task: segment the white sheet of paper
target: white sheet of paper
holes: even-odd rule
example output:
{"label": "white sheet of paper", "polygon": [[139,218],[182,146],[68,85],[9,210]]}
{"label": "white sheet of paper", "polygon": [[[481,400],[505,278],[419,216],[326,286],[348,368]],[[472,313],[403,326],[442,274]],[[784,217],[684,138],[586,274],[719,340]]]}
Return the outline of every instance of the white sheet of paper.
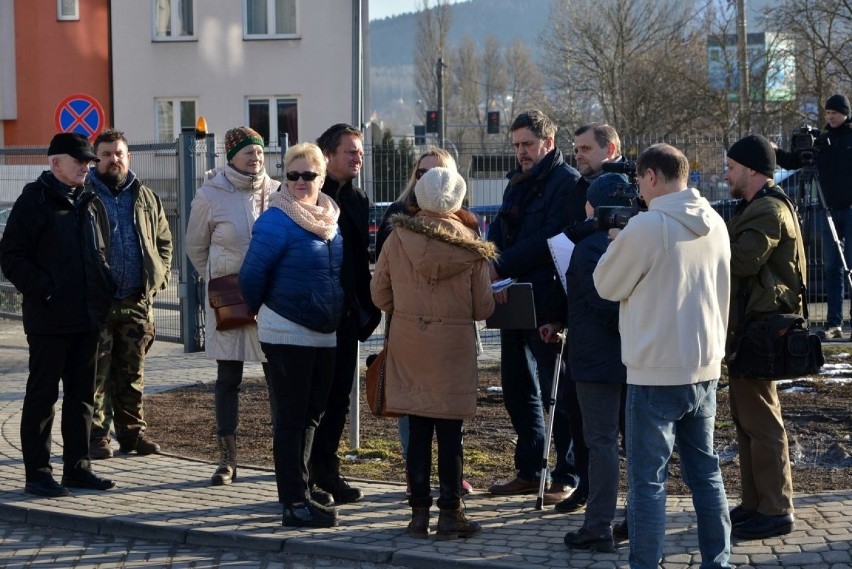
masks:
{"label": "white sheet of paper", "polygon": [[575,245],[564,233],[560,233],[548,239],[548,244],[558,276],[567,295],[567,291],[566,274]]}
{"label": "white sheet of paper", "polygon": [[500,292],[504,290],[513,284],[517,280],[513,278],[507,278],[500,280],[492,282],[492,293],[496,293]]}

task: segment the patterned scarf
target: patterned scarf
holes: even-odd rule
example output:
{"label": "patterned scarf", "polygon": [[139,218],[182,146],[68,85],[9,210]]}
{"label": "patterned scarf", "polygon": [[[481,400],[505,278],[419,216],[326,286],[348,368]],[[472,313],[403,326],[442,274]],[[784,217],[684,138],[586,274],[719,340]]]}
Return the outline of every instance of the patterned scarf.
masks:
{"label": "patterned scarf", "polygon": [[316,205],[303,203],[295,200],[286,187],[282,187],[279,191],[275,192],[270,196],[269,203],[270,207],[276,207],[280,209],[298,225],[325,240],[331,239],[337,232],[338,228],[337,223],[341,211],[333,200],[321,192],[319,193]]}

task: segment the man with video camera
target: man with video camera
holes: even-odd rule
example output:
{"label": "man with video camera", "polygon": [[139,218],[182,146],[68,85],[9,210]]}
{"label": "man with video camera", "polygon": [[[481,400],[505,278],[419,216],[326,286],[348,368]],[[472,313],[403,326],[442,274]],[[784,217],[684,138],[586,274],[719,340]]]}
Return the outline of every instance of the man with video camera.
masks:
{"label": "man with video camera", "polygon": [[[852,266],[852,119],[850,115],[850,103],[847,97],[836,93],[825,102],[826,123],[824,132],[814,139],[812,149],[787,151],[775,148],[777,164],[786,169],[800,168],[815,162],[825,200],[823,206],[829,209],[838,237],[844,248],[844,254],[847,267]],[[826,329],[826,338],[842,338],[844,285],[846,277],[838,248],[833,243],[834,239],[827,223],[823,227],[824,273],[826,292],[828,299]]]}

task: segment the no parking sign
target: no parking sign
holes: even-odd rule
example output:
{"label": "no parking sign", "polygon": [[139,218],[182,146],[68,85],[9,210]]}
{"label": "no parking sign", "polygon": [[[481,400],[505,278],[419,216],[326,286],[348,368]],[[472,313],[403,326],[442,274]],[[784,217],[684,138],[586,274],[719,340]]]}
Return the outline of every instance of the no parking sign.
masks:
{"label": "no parking sign", "polygon": [[67,97],[57,106],[55,113],[55,126],[58,132],[75,132],[91,138],[101,131],[104,125],[104,110],[96,99],[84,94],[75,94]]}

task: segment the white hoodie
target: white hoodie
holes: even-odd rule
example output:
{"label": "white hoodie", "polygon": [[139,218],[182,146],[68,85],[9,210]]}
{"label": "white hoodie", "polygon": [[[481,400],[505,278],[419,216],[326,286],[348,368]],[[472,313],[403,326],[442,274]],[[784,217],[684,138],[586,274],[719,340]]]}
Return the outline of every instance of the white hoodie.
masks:
{"label": "white hoodie", "polygon": [[730,295],[730,241],[724,221],[695,189],[686,189],[652,199],[648,210],[633,218],[610,245],[594,271],[595,287],[602,298],[620,302],[619,326],[622,342],[622,360],[627,368],[628,384],[665,386],[691,384],[719,378],[724,354]]}

